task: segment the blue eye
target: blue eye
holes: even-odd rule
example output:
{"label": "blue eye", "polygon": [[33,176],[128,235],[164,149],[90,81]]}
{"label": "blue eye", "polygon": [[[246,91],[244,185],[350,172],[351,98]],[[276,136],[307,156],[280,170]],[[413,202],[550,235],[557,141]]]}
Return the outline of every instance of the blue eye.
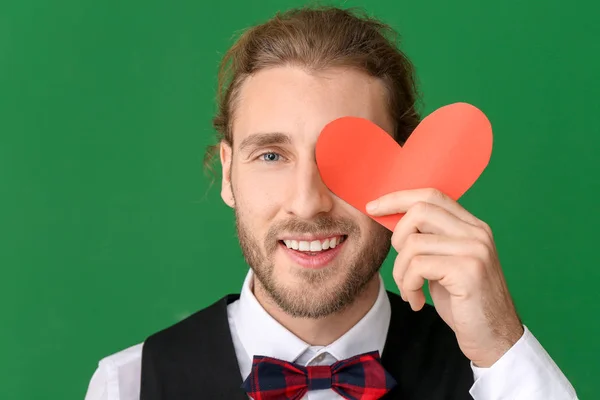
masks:
{"label": "blue eye", "polygon": [[272,152],[268,152],[261,155],[263,161],[270,162],[274,162],[279,161],[280,155],[276,153]]}

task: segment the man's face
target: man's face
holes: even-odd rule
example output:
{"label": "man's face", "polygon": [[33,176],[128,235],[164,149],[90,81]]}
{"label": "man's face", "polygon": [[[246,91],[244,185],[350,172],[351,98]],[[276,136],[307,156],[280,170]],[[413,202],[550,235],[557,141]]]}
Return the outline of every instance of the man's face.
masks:
{"label": "man's face", "polygon": [[223,143],[220,148],[223,173],[222,197],[235,211],[238,236],[244,256],[259,283],[280,308],[292,316],[310,318],[319,318],[338,311],[349,305],[379,270],[390,248],[390,232],[330,192],[321,180],[315,159],[315,146],[319,133],[328,122],[343,116],[366,117],[390,133],[393,125],[386,110],[384,88],[380,81],[354,70],[334,69],[310,74],[297,67],[278,67],[261,71],[244,81],[236,107],[233,128],[233,148]]}

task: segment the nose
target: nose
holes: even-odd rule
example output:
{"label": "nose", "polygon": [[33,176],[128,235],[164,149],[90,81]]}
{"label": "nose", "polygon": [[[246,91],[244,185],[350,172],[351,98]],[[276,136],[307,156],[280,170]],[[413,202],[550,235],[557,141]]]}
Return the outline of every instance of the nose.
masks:
{"label": "nose", "polygon": [[307,161],[296,164],[296,170],[293,176],[294,181],[290,182],[290,195],[286,204],[286,212],[294,215],[299,218],[308,220],[322,213],[330,212],[333,206],[333,195],[325,185],[321,179],[315,160]]}

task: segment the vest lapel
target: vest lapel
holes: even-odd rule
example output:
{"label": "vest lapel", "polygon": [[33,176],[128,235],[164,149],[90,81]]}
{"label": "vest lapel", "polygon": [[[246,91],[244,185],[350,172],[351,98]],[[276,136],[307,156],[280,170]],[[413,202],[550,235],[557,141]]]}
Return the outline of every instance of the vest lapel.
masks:
{"label": "vest lapel", "polygon": [[227,314],[227,305],[238,299],[240,295],[228,295],[212,305],[196,313],[184,320],[148,338],[144,344],[142,356],[142,371],[140,400],[183,400],[216,399],[247,400],[248,396],[241,387],[242,380],[230,331]]}
{"label": "vest lapel", "polygon": [[441,318],[433,306],[426,304],[424,308],[416,312],[396,294],[388,291],[391,307],[391,318],[385,345],[382,354],[382,364],[399,384],[381,400],[399,399],[406,400],[473,400],[468,391],[473,383],[473,376],[469,361],[460,350],[454,333]]}
{"label": "vest lapel", "polygon": [[[187,400],[210,399],[246,400],[248,396],[241,387],[242,380],[229,327],[227,305],[238,299],[240,295],[228,295],[215,303],[172,326],[151,336],[145,341],[142,354],[142,367],[140,400]],[[381,400],[470,400],[469,390],[473,382],[473,377],[469,362],[459,349],[454,333],[443,321],[432,306],[426,305],[420,312],[415,312],[398,295],[388,291],[391,307],[391,320],[382,355],[382,364],[399,384]]]}
{"label": "vest lapel", "polygon": [[403,301],[398,302],[398,296],[388,291],[387,293],[391,306],[391,315],[390,324],[381,357],[383,367],[397,380],[397,386],[381,399],[401,399],[407,385],[415,377],[413,369],[404,367],[404,361],[406,358],[406,348],[409,341],[408,312],[407,307]]}

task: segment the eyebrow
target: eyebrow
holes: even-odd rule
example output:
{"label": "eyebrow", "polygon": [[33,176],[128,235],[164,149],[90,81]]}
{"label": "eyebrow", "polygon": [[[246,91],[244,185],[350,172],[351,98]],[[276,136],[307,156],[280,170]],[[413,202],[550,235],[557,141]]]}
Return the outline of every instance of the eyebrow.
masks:
{"label": "eyebrow", "polygon": [[241,152],[248,148],[255,147],[261,147],[273,145],[286,144],[291,144],[292,141],[290,136],[286,134],[278,132],[274,132],[270,133],[261,133],[253,134],[247,137],[241,142],[239,148]]}

